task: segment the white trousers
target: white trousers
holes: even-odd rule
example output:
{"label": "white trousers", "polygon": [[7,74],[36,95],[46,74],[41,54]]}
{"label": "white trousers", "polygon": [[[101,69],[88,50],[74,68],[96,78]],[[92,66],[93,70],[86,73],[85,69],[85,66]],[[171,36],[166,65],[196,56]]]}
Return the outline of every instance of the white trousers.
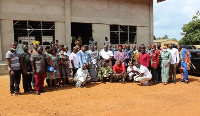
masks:
{"label": "white trousers", "polygon": [[138,77],[137,80],[138,81],[142,83],[143,84],[147,84],[150,79],[151,81],[151,78],[146,77],[148,76],[144,76],[142,77]]}

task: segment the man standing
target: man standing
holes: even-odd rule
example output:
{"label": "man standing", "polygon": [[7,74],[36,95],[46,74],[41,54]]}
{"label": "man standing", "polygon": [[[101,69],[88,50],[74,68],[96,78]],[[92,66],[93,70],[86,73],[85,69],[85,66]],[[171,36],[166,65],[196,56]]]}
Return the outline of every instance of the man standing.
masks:
{"label": "man standing", "polygon": [[6,53],[6,57],[9,71],[10,79],[10,92],[12,96],[16,96],[21,93],[18,91],[20,90],[19,85],[20,83],[21,71],[19,57],[19,56],[16,49],[17,48],[17,44],[15,43],[11,43],[11,49]]}
{"label": "man standing", "polygon": [[110,42],[106,36],[105,38],[104,45],[107,45],[105,44],[109,45],[110,43]]}
{"label": "man standing", "polygon": [[134,80],[136,80],[140,82],[141,82],[141,86],[148,86],[150,84],[149,81],[150,79],[151,81],[152,75],[148,69],[148,68],[142,65],[138,64],[137,67],[139,68],[140,74],[138,76],[134,77]]}
{"label": "man standing", "polygon": [[87,47],[83,46],[82,45],[81,50],[78,54],[79,58],[78,56],[79,60],[79,63],[81,68],[83,64],[86,64],[88,68],[91,63],[89,55],[86,50],[86,48]]}
{"label": "man standing", "polygon": [[77,47],[73,47],[73,52],[70,54],[69,59],[71,61],[71,65],[70,66],[72,67],[69,67],[73,69],[73,78],[74,76],[77,71],[79,67],[79,61],[77,53],[77,49],[78,51]]}
{"label": "man standing", "polygon": [[115,80],[120,79],[122,79],[122,81],[121,81],[123,85],[125,83],[125,79],[127,75],[125,66],[122,62],[118,60],[114,66],[113,67],[113,71]]}
{"label": "man standing", "polygon": [[107,61],[106,62],[106,66],[110,66],[112,69],[112,60],[113,56],[114,56],[112,51],[108,51],[108,49],[107,45],[104,45],[104,50],[103,50],[99,53],[100,59]]}
{"label": "man standing", "polygon": [[30,93],[30,92],[32,89],[31,83],[32,81],[32,73],[31,75],[32,69],[30,59],[31,55],[28,51],[28,47],[27,45],[23,45],[23,51],[20,55],[20,62],[22,70],[23,82],[24,93]]}
{"label": "man standing", "polygon": [[32,70],[34,75],[35,81],[35,90],[37,95],[40,95],[40,92],[46,92],[43,89],[44,82],[44,78],[46,70],[45,65],[46,65],[45,56],[42,52],[43,52],[43,47],[38,47],[37,52],[31,55],[30,61],[31,61]]}
{"label": "man standing", "polygon": [[132,62],[132,57],[134,54],[133,50],[131,48],[130,50],[130,45],[127,45],[127,47],[125,51],[128,55],[130,57],[127,59],[127,63]]}
{"label": "man standing", "polygon": [[190,52],[186,49],[182,48],[181,45],[179,45],[177,46],[180,56],[180,60],[179,67],[182,77],[182,78],[181,82],[185,82],[185,84],[188,84],[189,83],[188,78],[188,70],[190,70],[190,68],[189,64],[191,64],[191,56]]}
{"label": "man standing", "polygon": [[179,58],[179,54],[177,49],[172,47],[172,43],[169,43],[168,46],[168,48],[169,46],[168,51],[171,52],[171,56],[172,58],[170,62],[169,75],[170,79],[169,77],[169,82],[174,82],[176,85],[176,65],[177,67],[180,59]]}
{"label": "man standing", "polygon": [[139,54],[138,63],[139,63],[144,66],[148,68],[149,68],[150,58],[149,54],[145,52],[145,48],[143,46],[141,49],[141,53]]}
{"label": "man standing", "polygon": [[152,72],[152,76],[153,74],[152,81],[155,83],[153,84],[158,84],[159,82],[159,74],[158,67],[160,67],[160,51],[156,49],[156,45],[152,45],[152,49],[151,60],[152,66],[151,64]]}

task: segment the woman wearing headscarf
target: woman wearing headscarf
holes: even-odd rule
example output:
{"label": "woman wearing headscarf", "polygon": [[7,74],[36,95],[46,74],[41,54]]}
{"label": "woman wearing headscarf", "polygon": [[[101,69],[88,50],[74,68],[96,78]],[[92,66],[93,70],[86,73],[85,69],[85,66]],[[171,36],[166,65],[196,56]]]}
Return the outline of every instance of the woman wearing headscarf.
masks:
{"label": "woman wearing headscarf", "polygon": [[161,73],[162,81],[164,85],[167,85],[168,81],[169,73],[169,68],[170,64],[169,66],[172,56],[171,58],[171,53],[167,50],[167,46],[165,46],[164,45],[163,50],[161,53]]}

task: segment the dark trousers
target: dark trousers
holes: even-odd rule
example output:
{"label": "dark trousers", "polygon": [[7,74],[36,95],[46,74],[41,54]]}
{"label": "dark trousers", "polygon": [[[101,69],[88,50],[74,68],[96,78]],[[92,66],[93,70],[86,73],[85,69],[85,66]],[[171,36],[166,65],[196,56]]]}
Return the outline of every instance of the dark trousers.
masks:
{"label": "dark trousers", "polygon": [[158,83],[159,81],[159,72],[158,68],[153,68],[152,66],[152,80],[154,83]]}
{"label": "dark trousers", "polygon": [[26,74],[28,75],[22,74],[23,78],[23,85],[24,91],[30,91],[32,88],[31,84],[32,80],[32,74]]}
{"label": "dark trousers", "polygon": [[158,71],[158,79],[160,82],[161,78],[161,67],[157,67]]}
{"label": "dark trousers", "polygon": [[14,73],[16,74],[12,75],[11,76],[11,71],[9,71],[10,79],[10,93],[12,94],[16,92],[19,92],[20,88],[19,87],[21,76],[21,70],[15,70]]}
{"label": "dark trousers", "polygon": [[74,68],[76,69],[73,69],[73,79],[74,77],[74,76],[76,73],[78,69]]}

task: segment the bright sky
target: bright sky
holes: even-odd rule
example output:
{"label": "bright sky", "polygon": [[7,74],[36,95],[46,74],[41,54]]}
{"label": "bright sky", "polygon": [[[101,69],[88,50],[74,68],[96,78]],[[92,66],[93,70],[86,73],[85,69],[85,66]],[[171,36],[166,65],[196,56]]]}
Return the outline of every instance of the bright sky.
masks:
{"label": "bright sky", "polygon": [[183,37],[179,34],[183,31],[180,29],[184,26],[183,25],[188,23],[192,20],[193,14],[194,16],[199,9],[200,11],[200,0],[167,0],[163,2],[157,3],[155,2],[158,0],[154,0],[154,36],[155,34],[156,38],[161,37],[163,37],[165,34],[169,36],[169,38],[175,38],[178,40],[179,40]]}

